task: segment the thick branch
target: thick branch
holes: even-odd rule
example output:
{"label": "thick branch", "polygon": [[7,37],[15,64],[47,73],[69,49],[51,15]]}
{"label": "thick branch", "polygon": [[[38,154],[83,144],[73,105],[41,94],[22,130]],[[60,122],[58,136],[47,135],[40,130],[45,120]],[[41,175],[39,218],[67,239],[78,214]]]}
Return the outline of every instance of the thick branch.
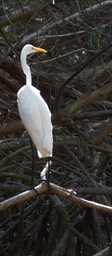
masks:
{"label": "thick branch", "polygon": [[90,93],[81,98],[81,99],[70,105],[66,108],[67,112],[71,114],[88,105],[94,103],[99,100],[103,100],[103,99],[107,98],[108,94],[109,96],[111,92],[112,94],[112,84],[108,84],[110,85],[105,85],[105,86]]}
{"label": "thick branch", "polygon": [[0,203],[0,211],[4,210],[13,205],[20,203],[29,199],[33,197],[34,196],[39,196],[39,194],[48,193],[54,194],[60,197],[65,200],[67,200],[75,204],[79,204],[84,206],[90,208],[105,212],[112,213],[112,207],[107,206],[94,202],[89,201],[81,198],[76,197],[76,193],[72,190],[61,187],[52,183],[48,184],[50,185],[50,192],[48,186],[45,182],[42,182],[41,184],[35,187],[35,190],[33,189],[22,193],[18,195],[4,201]]}
{"label": "thick branch", "polygon": [[6,26],[18,21],[27,19],[31,17],[33,15],[37,13],[35,12],[38,12],[45,7],[46,7],[46,5],[42,6],[43,5],[39,6],[39,4],[36,4],[36,5],[32,7],[30,5],[29,8],[23,7],[22,9],[18,10],[17,11],[12,13],[12,15],[8,16],[9,15],[1,17],[0,25],[0,29]]}

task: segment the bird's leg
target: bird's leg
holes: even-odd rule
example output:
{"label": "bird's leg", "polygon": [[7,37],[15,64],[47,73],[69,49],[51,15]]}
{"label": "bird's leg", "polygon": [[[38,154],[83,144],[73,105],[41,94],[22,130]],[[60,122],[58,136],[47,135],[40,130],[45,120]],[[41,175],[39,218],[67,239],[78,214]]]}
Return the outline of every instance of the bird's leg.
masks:
{"label": "bird's leg", "polygon": [[34,175],[35,161],[35,154],[32,140],[31,139],[30,137],[30,142],[32,153],[32,172],[31,183],[31,187],[33,187],[34,183],[33,185],[34,181]]}
{"label": "bird's leg", "polygon": [[30,142],[32,153],[32,171],[31,184],[31,189],[35,189],[34,190],[37,194],[39,197],[39,201],[40,199],[40,195],[34,187],[34,176],[35,162],[35,149],[33,145],[33,143],[30,137]]}
{"label": "bird's leg", "polygon": [[41,182],[46,182],[47,187],[48,185],[48,190],[50,190],[50,172],[51,160],[52,158],[51,157],[47,157],[47,159],[46,157],[47,163],[43,169],[40,175],[41,179]]}
{"label": "bird's leg", "polygon": [[47,162],[48,166],[47,164],[48,169],[47,172],[47,176],[46,176],[48,184],[49,184],[50,180],[50,172],[51,160],[52,158],[51,157],[47,157]]}

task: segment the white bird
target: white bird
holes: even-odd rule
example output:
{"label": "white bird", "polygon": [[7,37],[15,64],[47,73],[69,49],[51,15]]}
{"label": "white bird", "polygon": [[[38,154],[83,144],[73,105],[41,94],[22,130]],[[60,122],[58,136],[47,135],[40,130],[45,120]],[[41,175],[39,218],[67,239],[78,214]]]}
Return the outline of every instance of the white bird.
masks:
{"label": "white bird", "polygon": [[31,138],[36,147],[38,154],[39,157],[52,157],[53,143],[52,125],[51,120],[51,113],[48,107],[48,106],[40,94],[40,91],[33,86],[32,85],[32,80],[30,67],[27,65],[26,58],[29,54],[37,52],[48,52],[42,48],[38,48],[33,46],[29,44],[28,44],[23,47],[23,48],[21,52],[21,56],[20,58],[23,71],[26,76],[26,85],[25,85],[18,91],[17,96],[19,114],[21,118],[22,122]]}

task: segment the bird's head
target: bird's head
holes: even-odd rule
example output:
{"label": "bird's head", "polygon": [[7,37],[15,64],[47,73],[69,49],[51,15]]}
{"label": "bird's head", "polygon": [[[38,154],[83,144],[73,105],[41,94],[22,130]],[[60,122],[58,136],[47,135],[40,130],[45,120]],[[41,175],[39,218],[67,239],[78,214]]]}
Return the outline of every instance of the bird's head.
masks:
{"label": "bird's head", "polygon": [[45,53],[48,51],[42,48],[34,47],[33,45],[29,44],[28,44],[24,46],[22,50],[22,52],[25,52],[26,56],[32,53],[38,52],[42,52]]}
{"label": "bird's head", "polygon": [[23,71],[26,76],[26,84],[32,84],[31,73],[30,69],[26,62],[27,55],[31,54],[32,53],[39,52],[44,53],[48,52],[46,50],[42,48],[34,47],[33,45],[29,44],[28,44],[24,46],[21,52],[21,54],[20,58]]}

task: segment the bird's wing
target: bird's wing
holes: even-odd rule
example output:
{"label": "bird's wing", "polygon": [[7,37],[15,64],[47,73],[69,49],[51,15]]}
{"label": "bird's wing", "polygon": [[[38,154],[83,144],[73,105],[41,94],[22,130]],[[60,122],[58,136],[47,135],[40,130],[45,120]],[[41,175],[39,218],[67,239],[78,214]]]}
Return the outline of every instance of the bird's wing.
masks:
{"label": "bird's wing", "polygon": [[52,130],[51,115],[50,111],[46,103],[40,95],[41,99],[41,104],[39,105],[39,109],[40,113],[41,121],[43,129],[43,146],[49,153],[49,155],[52,155],[52,149],[53,139]]}
{"label": "bird's wing", "polygon": [[35,94],[28,90],[27,91],[25,87],[24,88],[22,87],[17,96],[18,96],[18,107],[20,116],[25,127],[32,139],[35,145],[34,138],[37,137],[41,136],[43,135],[42,126],[41,118],[39,109],[38,104],[38,96],[37,94],[35,98]]}
{"label": "bird's wing", "polygon": [[25,127],[33,141],[38,151],[39,157],[43,156],[44,157],[52,155],[52,142],[53,144],[52,133],[51,114],[46,103],[42,97],[41,97],[40,93],[36,88],[32,86],[28,88],[25,86],[21,88],[18,94],[18,107],[20,115],[20,116]]}

